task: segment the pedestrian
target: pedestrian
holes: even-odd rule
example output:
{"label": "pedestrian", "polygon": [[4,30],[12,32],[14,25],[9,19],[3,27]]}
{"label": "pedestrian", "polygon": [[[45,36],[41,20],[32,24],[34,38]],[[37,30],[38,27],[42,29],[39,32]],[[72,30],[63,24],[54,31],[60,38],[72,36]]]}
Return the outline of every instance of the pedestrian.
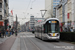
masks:
{"label": "pedestrian", "polygon": [[5,32],[3,28],[2,31],[3,32],[1,32],[4,38],[5,35]]}
{"label": "pedestrian", "polygon": [[70,31],[73,32],[73,27],[71,27]]}
{"label": "pedestrian", "polygon": [[1,30],[0,32],[0,38],[1,36]]}
{"label": "pedestrian", "polygon": [[8,31],[8,38],[10,35],[10,31]]}
{"label": "pedestrian", "polygon": [[12,34],[13,36],[14,32],[12,29]]}
{"label": "pedestrian", "polygon": [[17,29],[15,32],[15,36],[17,36]]}
{"label": "pedestrian", "polygon": [[6,31],[6,36],[8,36],[8,28]]}
{"label": "pedestrian", "polygon": [[65,28],[65,32],[67,32],[67,28]]}

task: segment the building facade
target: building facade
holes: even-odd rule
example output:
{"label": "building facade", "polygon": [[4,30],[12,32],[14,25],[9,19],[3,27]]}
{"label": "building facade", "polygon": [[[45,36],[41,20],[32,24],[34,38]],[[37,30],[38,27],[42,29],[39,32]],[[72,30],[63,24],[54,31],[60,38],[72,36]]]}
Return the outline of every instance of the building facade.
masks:
{"label": "building facade", "polygon": [[51,16],[51,11],[52,13],[51,8],[51,4],[52,6],[51,2],[53,1],[49,0],[45,0],[45,9],[47,10],[45,16],[45,18],[50,18]]}
{"label": "building facade", "polygon": [[[34,30],[32,29],[36,29],[34,28],[36,23],[39,22],[43,21],[45,19],[43,18],[34,18],[34,16],[30,16],[30,21],[25,24],[27,29],[29,28],[30,30],[28,31]],[[28,27],[28,25],[29,25],[29,26]]]}
{"label": "building facade", "polygon": [[18,23],[17,30],[17,32],[20,32],[20,23]]}
{"label": "building facade", "polygon": [[[3,21],[5,29],[4,27],[5,31],[7,28],[8,21],[7,17],[9,16],[9,7],[8,0],[0,0],[0,21]],[[0,22],[0,24],[1,24],[1,23]]]}
{"label": "building facade", "polygon": [[53,9],[52,7],[53,13],[53,17],[56,17],[55,12],[56,14],[56,9],[55,8],[59,3],[61,0],[53,0],[52,4],[53,2],[53,7],[52,5]]}
{"label": "building facade", "polygon": [[34,27],[34,23],[35,25],[34,20],[34,16],[30,16],[30,20],[29,24],[30,32]]}
{"label": "building facade", "polygon": [[47,11],[45,15],[45,18],[50,18],[55,17],[55,11],[54,7],[59,4],[60,0],[45,0],[45,8]]}
{"label": "building facade", "polygon": [[[15,32],[17,28],[18,33],[21,29],[23,30],[26,30],[21,28],[24,28],[25,25],[23,25],[21,26],[19,22],[17,20],[17,24],[16,21],[14,21],[13,24],[13,29]],[[16,27],[16,26],[17,26],[18,27]],[[11,27],[11,29],[12,29],[12,28]]]}
{"label": "building facade", "polygon": [[[58,18],[60,22],[60,23],[63,22],[62,18],[63,20],[62,13],[62,3],[60,1],[60,4],[56,6],[56,18]],[[59,14],[59,12],[60,12],[60,13]]]}
{"label": "building facade", "polygon": [[7,19],[7,18],[9,15],[9,9],[8,0],[0,0],[0,19],[3,20]]}
{"label": "building facade", "polygon": [[[60,20],[62,24],[63,22],[63,13],[64,13],[64,24],[63,26],[66,26],[63,28],[67,28],[67,29],[69,32],[71,28],[72,29],[75,30],[75,16],[74,18],[75,14],[75,0],[67,0],[66,4],[63,6],[65,6],[64,11],[65,12],[63,12],[63,9],[61,8],[63,8],[61,3],[58,5],[57,5],[56,9],[57,7],[56,11],[56,15],[59,20],[59,22]],[[60,6],[60,4],[61,4],[61,5]],[[59,15],[60,14],[62,15]],[[61,17],[61,18],[60,19],[60,17]]]}
{"label": "building facade", "polygon": [[[67,3],[66,7],[67,5],[67,15],[66,13],[67,19],[67,23],[68,21],[67,26],[68,24],[70,28],[73,27],[74,31],[75,29],[75,0],[68,0]],[[65,20],[66,20],[66,19],[65,18]],[[69,24],[70,24],[71,25],[69,25]]]}
{"label": "building facade", "polygon": [[13,25],[13,17],[10,13],[8,19],[9,23],[10,27],[11,26],[12,29]]}
{"label": "building facade", "polygon": [[30,31],[29,26],[29,21],[25,23],[26,31]]}

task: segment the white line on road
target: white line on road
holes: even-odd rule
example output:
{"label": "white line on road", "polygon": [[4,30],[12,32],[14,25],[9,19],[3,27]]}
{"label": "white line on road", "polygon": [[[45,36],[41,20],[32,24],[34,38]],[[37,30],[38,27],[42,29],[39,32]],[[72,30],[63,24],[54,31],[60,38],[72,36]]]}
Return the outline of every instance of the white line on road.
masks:
{"label": "white line on road", "polygon": [[28,39],[38,50],[42,50],[34,43],[32,43],[34,42]]}
{"label": "white line on road", "polygon": [[[35,43],[34,44],[32,40],[28,39],[38,50],[41,50]],[[28,50],[27,46],[25,41],[23,39],[26,49],[27,50]],[[24,37],[27,37],[25,38],[29,37],[25,35]],[[23,38],[23,35],[22,36]]]}
{"label": "white line on road", "polygon": [[25,41],[23,39],[26,49],[27,50],[28,50],[27,46]]}

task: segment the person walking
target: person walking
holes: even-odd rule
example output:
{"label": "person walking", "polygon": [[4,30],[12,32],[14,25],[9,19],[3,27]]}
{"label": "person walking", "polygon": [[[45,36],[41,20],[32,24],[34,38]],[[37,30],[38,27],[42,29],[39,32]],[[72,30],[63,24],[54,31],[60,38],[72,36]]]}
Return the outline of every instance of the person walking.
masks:
{"label": "person walking", "polygon": [[73,27],[72,28],[71,26],[70,31],[73,32]]}
{"label": "person walking", "polygon": [[15,36],[17,36],[17,29],[15,32]]}
{"label": "person walking", "polygon": [[1,36],[1,30],[0,32],[0,38]]}
{"label": "person walking", "polygon": [[14,34],[14,30],[12,29],[11,28],[12,36]]}
{"label": "person walking", "polygon": [[4,38],[5,35],[5,32],[3,28],[2,31],[3,32],[1,32]]}

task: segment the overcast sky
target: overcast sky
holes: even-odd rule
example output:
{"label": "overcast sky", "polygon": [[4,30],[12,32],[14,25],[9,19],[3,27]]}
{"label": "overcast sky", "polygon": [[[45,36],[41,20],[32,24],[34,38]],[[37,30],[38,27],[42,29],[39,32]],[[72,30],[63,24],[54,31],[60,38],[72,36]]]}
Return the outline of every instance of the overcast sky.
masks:
{"label": "overcast sky", "polygon": [[[14,19],[14,21],[17,13],[18,21],[21,23],[19,24],[24,24],[25,22],[29,20],[31,14],[32,15],[33,15],[38,18],[39,17],[41,17],[41,12],[40,11],[41,9],[45,9],[45,0],[9,0],[9,13],[12,9],[13,11]],[[32,9],[31,10],[31,8],[32,8]],[[21,18],[21,19],[20,20],[20,18]],[[22,20],[22,18],[23,18],[23,19]],[[25,18],[26,18],[26,19],[25,20]]]}

